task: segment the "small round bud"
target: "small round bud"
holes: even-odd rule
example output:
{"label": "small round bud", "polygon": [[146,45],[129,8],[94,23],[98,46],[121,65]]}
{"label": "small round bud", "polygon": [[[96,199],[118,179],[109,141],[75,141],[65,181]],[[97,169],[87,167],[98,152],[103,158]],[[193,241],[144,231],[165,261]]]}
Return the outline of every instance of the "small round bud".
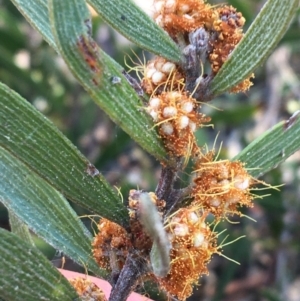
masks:
{"label": "small round bud", "polygon": [[148,65],[145,76],[147,78],[151,78],[156,71],[156,68],[155,70],[154,66],[149,67]]}
{"label": "small round bud", "polygon": [[166,118],[175,116],[177,113],[177,109],[175,107],[169,106],[170,107],[165,107],[163,110],[163,116]]}
{"label": "small round bud", "polygon": [[155,1],[154,6],[155,11],[157,12],[161,12],[163,8],[164,2],[165,1]]}
{"label": "small round bud", "polygon": [[155,18],[155,22],[158,26],[163,27],[163,23],[164,25],[163,21],[163,17],[164,16],[160,15],[159,16]]}
{"label": "small round bud", "polygon": [[161,59],[157,59],[154,63],[154,65],[157,71],[162,71],[162,68],[165,62],[165,60]]}
{"label": "small round bud", "polygon": [[185,224],[177,224],[174,229],[174,232],[175,236],[184,236],[188,234],[189,232],[188,226]]}
{"label": "small round bud", "polygon": [[234,187],[239,189],[241,190],[245,190],[249,188],[249,178],[245,177],[235,177],[234,180]]}
{"label": "small round bud", "polygon": [[195,233],[193,238],[193,242],[195,247],[200,247],[203,243],[205,239],[203,234],[200,232],[196,233]]}
{"label": "small round bud", "polygon": [[184,105],[183,103],[181,107],[182,109],[185,113],[189,113],[192,112],[194,106],[192,102],[191,101],[187,101],[189,102],[185,102]]}
{"label": "small round bud", "polygon": [[183,14],[184,14],[190,11],[190,6],[187,4],[182,4],[181,6],[180,4],[179,11]]}
{"label": "small round bud", "polygon": [[189,124],[189,118],[186,116],[181,116],[178,121],[179,127],[181,129],[182,129],[186,128]]}
{"label": "small round bud", "polygon": [[191,121],[189,121],[189,126],[192,132],[195,132],[197,127],[196,125],[197,124]]}
{"label": "small round bud", "polygon": [[199,219],[196,213],[194,212],[190,212],[188,216],[188,221],[193,224],[197,223]]}
{"label": "small round bud", "polygon": [[172,72],[175,68],[175,64],[170,62],[165,62],[167,63],[164,63],[161,69],[161,71],[168,74]]}
{"label": "small round bud", "polygon": [[183,17],[186,19],[191,20],[194,18],[188,14],[184,14]]}
{"label": "small round bud", "polygon": [[158,71],[155,71],[152,75],[152,81],[154,84],[158,84],[162,82],[164,80],[165,76],[162,72]]}
{"label": "small round bud", "polygon": [[160,99],[157,97],[153,97],[155,98],[151,98],[149,102],[150,107],[154,109],[157,109],[160,105]]}
{"label": "small round bud", "polygon": [[174,129],[171,123],[167,122],[165,123],[163,123],[161,127],[162,130],[165,135],[171,135],[173,133]]}
{"label": "small round bud", "polygon": [[167,13],[171,13],[175,11],[176,5],[176,1],[174,0],[167,0],[165,3],[165,8],[167,12]]}
{"label": "small round bud", "polygon": [[214,207],[219,207],[221,203],[222,202],[218,199],[220,198],[214,198],[210,200],[210,205]]}
{"label": "small round bud", "polygon": [[151,109],[150,113],[149,113],[155,123],[156,122],[158,121],[158,113],[156,111],[152,110]]}

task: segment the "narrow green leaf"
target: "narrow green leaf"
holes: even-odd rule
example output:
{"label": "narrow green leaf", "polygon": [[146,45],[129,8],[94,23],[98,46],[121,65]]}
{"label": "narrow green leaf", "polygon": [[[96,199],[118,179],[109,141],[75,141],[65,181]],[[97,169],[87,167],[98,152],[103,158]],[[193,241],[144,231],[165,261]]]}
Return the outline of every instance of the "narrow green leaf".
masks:
{"label": "narrow green leaf", "polygon": [[7,231],[0,229],[0,255],[0,291],[1,297],[8,301],[38,301],[42,300],[47,301],[74,301],[79,297],[66,278],[63,277],[49,262],[35,247],[22,241],[19,237]]}
{"label": "narrow green leaf", "polygon": [[121,224],[124,224],[128,218],[127,210],[114,190],[100,174],[93,176],[93,172],[96,173],[90,165],[87,159],[83,157],[70,141],[61,133],[57,129],[54,125],[19,95],[4,85],[0,83],[0,145],[6,149],[16,157],[26,164],[32,170],[43,178],[61,192],[68,198],[95,213]]}
{"label": "narrow green leaf", "polygon": [[150,153],[160,160],[166,160],[166,152],[156,131],[153,127],[153,123],[148,115],[142,107],[143,106],[137,94],[122,74],[122,68],[101,50],[96,43],[90,36],[91,25],[90,20],[90,15],[84,0],[50,0],[49,3],[50,18],[53,32],[59,50],[72,72],[76,76],[95,102],[109,115],[111,119],[133,138],[137,142]]}
{"label": "narrow green leaf", "polygon": [[34,243],[32,239],[28,228],[13,212],[9,212],[9,220],[11,231],[23,240],[29,244],[34,245]]}
{"label": "narrow green leaf", "polygon": [[246,168],[249,168],[249,172],[252,176],[257,177],[261,176],[270,170],[274,168],[284,161],[295,152],[300,149],[300,111],[298,111],[292,115],[289,120],[281,122],[255,140],[250,144],[240,153],[233,160],[239,160],[246,163]]}
{"label": "narrow green leaf", "polygon": [[55,44],[50,25],[48,10],[47,4],[47,0],[11,0],[17,8],[21,13],[33,27],[41,33],[43,37],[49,44],[52,47],[57,51],[57,48]]}
{"label": "narrow green leaf", "polygon": [[181,53],[178,47],[165,31],[164,31],[146,14],[130,0],[88,0],[88,1],[105,21],[107,22],[118,31],[134,43],[147,50],[177,63],[181,61]]}
{"label": "narrow green leaf", "polygon": [[89,233],[68,203],[57,191],[20,161],[9,153],[4,148],[0,147],[0,201],[23,222],[38,235],[55,248],[62,252],[80,264],[86,264],[90,270],[99,274],[100,270],[91,255],[91,234]]}
{"label": "narrow green leaf", "polygon": [[299,4],[299,0],[268,0],[248,30],[244,37],[233,52],[228,60],[224,64],[214,79],[211,85],[211,93],[215,95],[219,94],[228,90],[249,76],[254,70],[256,68],[264,62],[272,50],[280,40],[286,31],[294,15]]}

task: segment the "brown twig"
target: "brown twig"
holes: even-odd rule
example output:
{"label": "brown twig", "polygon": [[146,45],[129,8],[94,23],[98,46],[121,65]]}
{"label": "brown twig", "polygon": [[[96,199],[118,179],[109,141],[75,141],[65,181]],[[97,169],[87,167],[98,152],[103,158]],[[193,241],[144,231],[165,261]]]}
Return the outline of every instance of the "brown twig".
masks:
{"label": "brown twig", "polygon": [[142,275],[146,273],[147,269],[147,264],[145,260],[135,255],[131,254],[127,258],[116,283],[113,287],[108,301],[122,301],[126,300],[130,293],[134,290],[138,283],[138,281]]}

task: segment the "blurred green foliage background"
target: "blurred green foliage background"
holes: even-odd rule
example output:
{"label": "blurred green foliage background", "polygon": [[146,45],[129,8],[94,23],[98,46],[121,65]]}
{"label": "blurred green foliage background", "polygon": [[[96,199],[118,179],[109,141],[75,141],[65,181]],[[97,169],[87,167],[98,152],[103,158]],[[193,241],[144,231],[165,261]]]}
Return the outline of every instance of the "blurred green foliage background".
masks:
{"label": "blurred green foliage background", "polygon": [[[112,184],[120,188],[125,199],[129,189],[137,188],[154,191],[160,171],[160,165],[140,148],[97,107],[69,72],[62,59],[43,41],[41,37],[26,21],[8,0],[0,0],[0,80],[19,93],[46,116],[87,156]],[[228,242],[244,235],[248,236],[224,248],[224,254],[240,263],[240,266],[220,256],[215,256],[210,265],[210,275],[201,280],[202,284],[189,300],[300,300],[300,153],[298,152],[284,164],[261,179],[275,186],[284,183],[280,190],[256,191],[258,195],[272,195],[257,200],[254,207],[244,212],[249,218],[244,217],[238,225],[233,218],[220,224],[220,229],[226,229],[229,235]],[[247,94],[224,95],[203,106],[203,110],[212,117],[213,128],[201,129],[197,134],[199,143],[212,146],[218,133],[217,148],[222,143],[221,158],[232,158],[250,142],[276,123],[287,118],[300,108],[300,14],[298,13],[289,30],[266,64],[256,71],[254,85]],[[142,59],[143,52],[101,21],[98,16],[93,15],[93,34],[99,45],[116,60],[125,67],[124,56],[128,55],[137,62],[134,52]],[[228,2],[241,11],[247,20],[246,27],[250,25],[264,2],[260,0],[229,0]],[[36,243],[51,261],[57,255],[53,249],[37,238]],[[7,213],[4,207],[0,203],[0,227],[9,228]],[[72,205],[79,215],[89,214],[84,209]],[[84,218],[86,225],[91,227],[90,219]],[[144,53],[147,59],[152,56],[148,53]],[[214,0],[215,4],[224,2]],[[155,300],[160,297],[151,295]]]}

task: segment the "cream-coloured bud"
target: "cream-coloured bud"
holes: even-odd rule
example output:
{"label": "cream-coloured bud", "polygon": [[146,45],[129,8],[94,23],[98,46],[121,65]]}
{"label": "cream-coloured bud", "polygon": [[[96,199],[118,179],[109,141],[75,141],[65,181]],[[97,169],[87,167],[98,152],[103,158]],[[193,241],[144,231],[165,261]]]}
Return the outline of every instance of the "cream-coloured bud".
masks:
{"label": "cream-coloured bud", "polygon": [[157,70],[158,71],[162,71],[163,65],[165,64],[165,60],[163,59],[159,59],[155,61],[154,65]]}
{"label": "cream-coloured bud", "polygon": [[211,206],[215,207],[219,207],[221,203],[221,202],[219,198],[215,197],[216,198],[211,199],[209,203],[210,203]]}
{"label": "cream-coloured bud", "polygon": [[227,203],[231,204],[235,204],[240,202],[240,198],[238,194],[231,194],[230,197],[229,196],[226,200]]}
{"label": "cream-coloured bud", "polygon": [[228,179],[230,174],[230,172],[228,168],[228,165],[221,162],[221,163],[218,164],[219,170],[219,177],[223,179]]}
{"label": "cream-coloured bud", "polygon": [[229,186],[230,185],[230,181],[226,179],[219,181],[219,184],[222,186]]}
{"label": "cream-coloured bud", "polygon": [[148,78],[152,78],[152,76],[156,71],[157,70],[153,67],[155,66],[148,66],[146,70],[145,77]]}
{"label": "cream-coloured bud", "polygon": [[158,84],[162,82],[165,78],[165,74],[159,71],[155,71],[152,75],[152,77],[151,78],[153,83],[157,85]]}
{"label": "cream-coloured bud", "polygon": [[241,190],[245,190],[249,188],[250,182],[248,177],[235,177],[234,180],[234,187]]}
{"label": "cream-coloured bud", "polygon": [[168,91],[168,96],[171,98],[175,99],[181,97],[181,93],[177,91],[170,91],[169,93]]}
{"label": "cream-coloured bud", "polygon": [[202,246],[203,242],[204,242],[205,238],[203,234],[204,233],[198,232],[196,234],[195,232],[193,239],[194,247],[198,247]]}
{"label": "cream-coloured bud", "polygon": [[191,121],[189,121],[189,126],[192,132],[195,132],[197,127],[195,122]]}
{"label": "cream-coloured bud", "polygon": [[155,18],[155,22],[158,26],[163,27],[164,23],[163,21],[163,17],[164,16],[160,15]]}
{"label": "cream-coloured bud", "polygon": [[226,180],[222,180],[217,183],[221,186],[221,187],[223,190],[223,192],[227,192],[230,188],[230,181]]}
{"label": "cream-coloured bud", "polygon": [[[170,15],[167,14],[164,18],[164,23],[169,24],[173,22],[173,20],[170,16]],[[169,13],[167,12],[165,11],[165,13]]]}
{"label": "cream-coloured bud", "polygon": [[197,223],[199,219],[196,213],[194,212],[190,212],[188,216],[188,221],[193,224]]}
{"label": "cream-coloured bud", "polygon": [[181,6],[180,4],[179,11],[183,14],[184,14],[190,11],[190,6],[187,4],[182,4]]}
{"label": "cream-coloured bud", "polygon": [[150,107],[154,109],[155,109],[159,108],[161,100],[160,102],[160,99],[157,97],[153,97],[155,98],[151,98],[149,102]]}
{"label": "cream-coloured bud", "polygon": [[154,4],[154,8],[156,12],[161,12],[163,8],[164,2],[165,1],[155,1]]}
{"label": "cream-coloured bud", "polygon": [[164,134],[169,135],[171,135],[173,133],[174,129],[171,123],[167,122],[166,122],[162,124],[161,128]]}
{"label": "cream-coloured bud", "polygon": [[176,5],[176,1],[174,0],[167,0],[165,3],[165,12],[167,13],[171,13],[175,11]]}
{"label": "cream-coloured bud", "polygon": [[189,124],[189,118],[186,116],[181,116],[178,121],[179,129],[183,129],[187,127]]}
{"label": "cream-coloured bud", "polygon": [[163,116],[166,118],[172,117],[176,115],[177,113],[177,109],[175,107],[169,106],[170,107],[165,107],[163,110]]}
{"label": "cream-coloured bud", "polygon": [[151,110],[149,113],[155,123],[156,122],[158,121],[158,114],[155,110]]}
{"label": "cream-coloured bud", "polygon": [[184,14],[183,17],[189,20],[192,20],[194,18],[192,16],[188,14]]}
{"label": "cream-coloured bud", "polygon": [[177,236],[184,236],[188,234],[189,232],[188,226],[185,224],[177,224],[174,229],[173,232],[174,230],[174,235]]}
{"label": "cream-coloured bud", "polygon": [[192,102],[190,101],[183,103],[181,107],[182,109],[185,113],[189,113],[192,112],[194,106]]}
{"label": "cream-coloured bud", "polygon": [[165,63],[164,63],[161,69],[161,71],[168,74],[172,72],[175,68],[175,64],[171,62],[167,62]]}

